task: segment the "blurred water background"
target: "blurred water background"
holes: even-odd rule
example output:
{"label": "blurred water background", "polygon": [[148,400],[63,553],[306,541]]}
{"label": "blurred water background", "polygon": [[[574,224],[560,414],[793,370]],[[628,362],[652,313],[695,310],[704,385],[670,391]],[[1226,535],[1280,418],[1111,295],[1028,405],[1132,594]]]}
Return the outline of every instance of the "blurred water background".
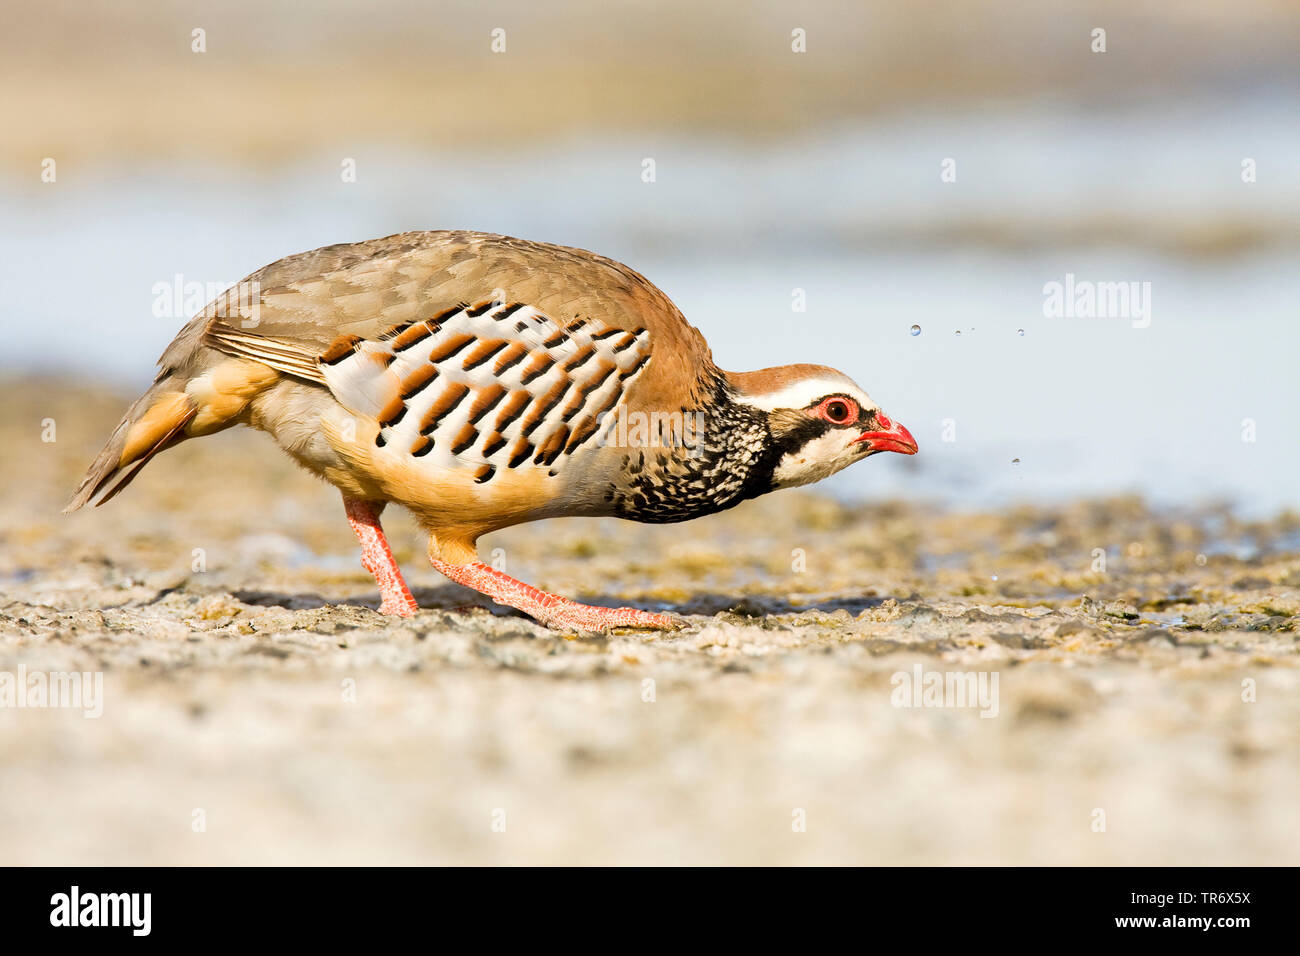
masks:
{"label": "blurred water background", "polygon": [[[1247,514],[1300,508],[1300,404],[1295,383],[1300,293],[1300,9],[1288,3],[860,3],[580,4],[470,3],[170,4],[129,3],[5,5],[10,28],[0,40],[5,144],[0,144],[0,281],[5,301],[0,374],[31,376],[39,389],[70,375],[135,394],[150,380],[153,361],[188,316],[154,314],[158,282],[230,283],[288,253],[412,229],[475,228],[589,248],[625,261],[663,288],[708,338],[720,365],[739,370],[793,361],[825,362],[849,373],[920,440],[916,459],[885,456],[836,476],[830,487],[843,496],[920,497],[957,508],[1133,492],[1172,506],[1225,500]],[[1150,321],[1045,317],[1044,285],[1065,278],[1150,283]],[[1107,52],[1091,52],[1093,27],[1106,28]],[[57,159],[57,182],[41,182],[43,158]],[[792,29],[806,30],[807,53],[791,51]],[[492,53],[492,29],[505,29],[506,52]],[[206,52],[192,52],[192,29],[205,29]],[[1242,182],[1243,159],[1255,162],[1256,181]],[[941,179],[944,160],[955,160],[955,182]],[[355,160],[355,183],[340,175]]]}

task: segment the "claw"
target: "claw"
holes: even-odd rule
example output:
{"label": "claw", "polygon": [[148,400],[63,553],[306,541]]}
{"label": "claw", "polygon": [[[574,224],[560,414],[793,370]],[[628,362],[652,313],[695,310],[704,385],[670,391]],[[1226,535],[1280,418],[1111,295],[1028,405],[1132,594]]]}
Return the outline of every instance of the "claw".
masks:
{"label": "claw", "polygon": [[419,610],[418,606],[413,599],[407,600],[391,597],[386,597],[377,609],[380,614],[396,616],[404,618],[413,617]]}

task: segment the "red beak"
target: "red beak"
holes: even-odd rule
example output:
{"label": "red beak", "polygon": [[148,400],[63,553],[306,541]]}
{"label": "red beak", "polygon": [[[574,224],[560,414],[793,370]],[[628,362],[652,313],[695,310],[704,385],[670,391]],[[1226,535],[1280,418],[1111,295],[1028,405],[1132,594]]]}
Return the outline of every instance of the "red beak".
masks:
{"label": "red beak", "polygon": [[918,451],[917,443],[906,427],[892,421],[882,413],[877,413],[877,422],[882,430],[863,433],[853,443],[866,442],[871,451],[892,451],[907,455],[915,455]]}

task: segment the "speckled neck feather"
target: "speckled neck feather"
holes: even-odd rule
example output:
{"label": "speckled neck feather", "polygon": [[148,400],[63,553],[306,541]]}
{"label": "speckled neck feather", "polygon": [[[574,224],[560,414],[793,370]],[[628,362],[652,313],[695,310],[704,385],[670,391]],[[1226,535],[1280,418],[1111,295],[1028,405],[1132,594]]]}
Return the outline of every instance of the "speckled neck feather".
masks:
{"label": "speckled neck feather", "polygon": [[773,489],[772,476],[785,444],[774,439],[765,413],[735,399],[730,386],[721,374],[712,375],[699,391],[711,399],[699,409],[682,409],[683,414],[702,412],[700,433],[691,436],[690,447],[627,448],[619,475],[605,496],[618,516],[646,523],[674,523],[725,510]]}

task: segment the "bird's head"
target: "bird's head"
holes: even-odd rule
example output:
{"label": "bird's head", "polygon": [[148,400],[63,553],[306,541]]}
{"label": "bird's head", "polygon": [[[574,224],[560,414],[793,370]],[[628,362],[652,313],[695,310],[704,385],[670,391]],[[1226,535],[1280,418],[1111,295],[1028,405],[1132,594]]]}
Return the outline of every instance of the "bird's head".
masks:
{"label": "bird's head", "polygon": [[775,446],[772,488],[796,487],[823,479],[876,452],[891,451],[907,455],[917,454],[917,443],[906,427],[891,420],[859,386],[841,372],[822,366],[805,364],[776,367],[748,373],[727,373],[734,401],[756,408],[765,418]]}

